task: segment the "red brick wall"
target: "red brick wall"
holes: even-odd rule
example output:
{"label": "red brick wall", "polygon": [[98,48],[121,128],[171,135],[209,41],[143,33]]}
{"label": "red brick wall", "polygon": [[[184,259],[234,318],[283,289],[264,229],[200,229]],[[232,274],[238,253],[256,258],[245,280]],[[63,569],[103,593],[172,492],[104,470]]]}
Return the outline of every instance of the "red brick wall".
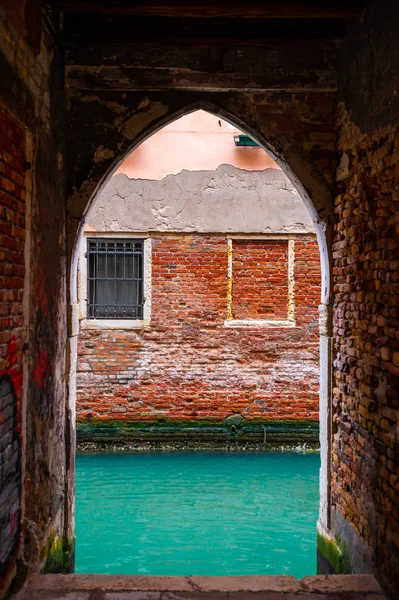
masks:
{"label": "red brick wall", "polygon": [[[14,365],[21,362],[21,353],[23,317],[22,301],[24,282],[24,256],[25,220],[25,133],[5,112],[0,109],[0,221],[1,225],[0,234],[0,285],[2,300],[0,306],[0,356],[2,361],[6,360],[11,361]],[[15,337],[15,342],[10,352],[9,345]],[[5,368],[7,363],[2,362],[0,367]]]}
{"label": "red brick wall", "polygon": [[233,298],[232,311],[234,319],[264,319],[287,320],[288,301],[288,240],[267,241],[263,240],[233,240]]}
{"label": "red brick wall", "polygon": [[[153,238],[152,247],[152,323],[155,328],[166,328],[179,334],[183,333],[187,326],[198,334],[203,327],[213,327],[226,317],[227,273],[227,242],[223,236],[177,236]],[[182,342],[187,335],[183,334]]]}
{"label": "red brick wall", "polygon": [[333,247],[335,304],[334,319],[334,333],[336,344],[334,401],[335,411],[334,420],[336,429],[333,452],[332,503],[344,517],[351,522],[355,530],[374,552],[379,571],[392,581],[392,574],[399,574],[399,529],[398,492],[399,470],[398,456],[399,356],[399,239],[398,212],[399,190],[399,127],[369,136],[360,132],[344,111],[340,116],[340,149],[347,158],[347,168],[341,169],[340,193],[335,200],[338,219]]}
{"label": "red brick wall", "polygon": [[[81,330],[79,346],[77,382],[78,402],[77,409],[78,421],[91,417],[105,419],[151,420],[162,417],[177,419],[209,418],[221,419],[240,412],[244,418],[315,420],[318,416],[318,306],[320,298],[320,279],[318,247],[314,236],[297,236],[296,295],[298,299],[297,324],[296,328],[227,328],[224,324],[227,312],[227,239],[220,235],[159,235],[152,239],[152,310],[151,327],[146,330]],[[257,282],[253,279],[247,291],[255,297]]]}
{"label": "red brick wall", "polygon": [[7,506],[7,510],[0,523],[0,545],[2,549],[0,563],[0,582],[6,576],[9,569],[15,560],[18,544],[20,517],[21,470],[20,457],[20,406],[22,391],[23,302],[25,264],[24,257],[25,229],[25,133],[0,107],[0,296],[0,417],[0,505]]}
{"label": "red brick wall", "polygon": [[320,300],[320,257],[318,245],[315,239],[310,237],[301,236],[296,239],[295,246],[295,316],[297,324],[307,324],[307,328],[311,324],[314,329],[318,332],[318,327],[315,322],[316,312],[313,312],[315,306],[314,299]]}

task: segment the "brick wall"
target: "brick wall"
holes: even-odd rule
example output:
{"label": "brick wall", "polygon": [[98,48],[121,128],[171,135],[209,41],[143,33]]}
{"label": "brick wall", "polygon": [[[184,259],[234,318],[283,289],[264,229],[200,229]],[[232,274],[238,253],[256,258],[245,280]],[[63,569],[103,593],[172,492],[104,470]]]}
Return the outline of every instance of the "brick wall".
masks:
{"label": "brick wall", "polygon": [[[23,216],[20,202],[24,194],[19,177],[26,166],[27,194],[26,229],[29,233],[29,245],[25,242],[29,262],[25,265],[26,301],[24,305],[25,315],[29,314],[29,323],[25,323],[24,386],[22,418],[24,443],[23,478],[23,517],[36,523],[40,550],[38,554],[33,536],[25,529],[24,542],[25,559],[34,566],[27,569],[18,561],[16,567],[21,578],[31,571],[39,571],[49,555],[50,569],[62,571],[64,551],[69,568],[73,567],[73,556],[70,551],[73,533],[73,479],[67,475],[73,468],[73,431],[70,412],[66,410],[65,394],[66,308],[65,203],[64,171],[65,167],[64,140],[65,132],[63,59],[46,27],[41,28],[40,45],[34,52],[4,9],[4,2],[0,9],[0,106],[22,126],[27,136],[26,165],[24,145],[15,142],[22,137],[21,130],[5,119],[5,128],[12,136],[2,133],[6,148],[1,151],[6,163],[13,171],[0,172],[0,176],[4,176],[7,193],[0,196],[0,219],[5,215],[2,204],[6,201],[7,227],[11,208],[13,212],[13,233],[5,238],[7,262],[0,258],[0,269],[12,269],[12,273],[0,271],[0,280],[6,279],[12,290],[7,291],[7,298],[14,296],[12,303],[7,300],[4,309],[8,317],[0,316],[0,321],[6,324],[6,332],[0,330],[1,341],[8,345],[8,338],[11,334],[11,361],[4,356],[5,345],[1,345],[2,369],[16,374],[13,385],[20,380],[22,340],[21,336],[23,259]],[[24,13],[30,25],[40,26],[41,9],[35,16],[29,6]],[[7,526],[10,504],[0,504],[0,524]],[[14,572],[12,567],[0,590],[0,598],[5,594]],[[16,390],[17,399],[21,401],[21,391]],[[16,518],[16,538],[20,520]],[[52,553],[51,543],[56,546],[56,552]]]}
{"label": "brick wall", "polygon": [[21,509],[20,503],[21,485],[21,456],[20,431],[22,383],[23,309],[23,298],[25,263],[24,258],[25,224],[25,133],[0,107],[0,293],[1,297],[0,308],[0,505],[8,507],[2,513],[0,524],[0,581],[7,576],[7,572],[15,561],[19,538]]}
{"label": "brick wall", "polygon": [[334,320],[334,333],[336,344],[334,403],[335,409],[335,428],[333,455],[333,505],[339,513],[352,524],[356,532],[372,550],[378,570],[393,584],[392,574],[399,574],[399,517],[397,499],[399,475],[398,451],[399,351],[399,263],[398,259],[399,143],[399,128],[382,129],[373,136],[361,133],[343,109],[339,115],[340,148],[343,156],[338,173],[340,192],[336,200],[336,211],[338,218],[333,248],[335,293]]}
{"label": "brick wall", "polygon": [[[278,92],[254,95],[254,102],[260,122],[267,124],[275,135],[281,134],[295,145],[298,144],[308,154],[311,161],[323,175],[326,182],[333,188],[335,177],[335,171],[338,157],[336,147],[337,134],[335,121],[336,99],[333,94],[315,92],[301,93]],[[301,184],[306,184],[306,171],[301,171]],[[314,204],[318,206],[318,198],[312,197]]]}
{"label": "brick wall", "polygon": [[234,319],[263,319],[286,320],[288,308],[288,240],[275,241],[253,240],[233,240],[233,247],[232,280],[233,294],[232,313]]}
{"label": "brick wall", "polygon": [[[246,419],[277,420],[318,420],[318,307],[320,296],[320,275],[318,245],[313,235],[297,235],[295,245],[295,293],[298,303],[296,327],[229,328],[224,325],[227,312],[227,239],[221,235],[181,235],[155,235],[152,240],[152,308],[151,327],[146,330],[81,330],[79,345],[77,385],[77,418],[81,423],[88,419],[151,420],[162,418],[177,420],[209,419],[219,421],[237,413]],[[265,262],[256,267],[256,278],[249,277],[244,288],[235,288],[239,299],[251,298],[247,314],[242,303],[240,318],[253,318],[254,299],[259,297],[259,282],[273,270],[276,280],[287,281],[287,265]],[[269,253],[271,246],[286,255],[287,242],[258,241],[240,245],[249,261],[258,263],[258,253]]]}

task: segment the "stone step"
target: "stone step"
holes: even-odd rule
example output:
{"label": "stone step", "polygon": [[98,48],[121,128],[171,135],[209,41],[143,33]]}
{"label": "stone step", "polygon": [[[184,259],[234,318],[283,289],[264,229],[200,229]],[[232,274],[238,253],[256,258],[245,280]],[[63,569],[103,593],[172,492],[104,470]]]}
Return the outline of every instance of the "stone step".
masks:
{"label": "stone step", "polygon": [[199,577],[160,577],[105,575],[34,575],[26,583],[10,600],[202,600],[360,600],[387,600],[379,584],[372,575],[322,575],[307,577],[300,580],[290,576]]}

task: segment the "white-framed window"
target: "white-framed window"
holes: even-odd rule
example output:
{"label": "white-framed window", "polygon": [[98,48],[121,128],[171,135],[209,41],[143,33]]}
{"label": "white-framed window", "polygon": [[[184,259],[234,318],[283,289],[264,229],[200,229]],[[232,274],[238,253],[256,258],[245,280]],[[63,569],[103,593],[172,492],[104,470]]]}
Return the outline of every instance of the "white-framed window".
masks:
{"label": "white-framed window", "polygon": [[[232,235],[227,237],[228,268],[227,287],[227,317],[224,323],[226,327],[238,328],[243,327],[295,327],[295,281],[294,276],[295,254],[295,238],[291,236],[279,235]],[[284,250],[278,267],[276,263],[276,257],[272,258],[269,265],[267,255],[260,257],[255,256],[257,284],[259,291],[259,295],[255,302],[261,310],[257,311],[256,317],[246,315],[245,305],[248,304],[252,313],[254,308],[253,299],[245,298],[245,288],[240,281],[239,273],[240,269],[246,279],[245,264],[245,255],[238,258],[238,270],[236,270],[235,260],[237,252],[241,245],[247,246],[263,242],[267,244],[276,244]],[[279,290],[275,288],[273,282],[276,266],[279,270],[279,277],[280,283]],[[279,304],[279,310],[274,314],[274,307]],[[268,313],[268,303],[271,311]],[[271,277],[268,283],[269,274]]]}
{"label": "white-framed window", "polygon": [[81,326],[85,328],[119,328],[123,329],[138,328],[149,325],[151,313],[151,239],[147,237],[123,233],[119,234],[110,234],[94,232],[85,232],[82,243],[79,261],[79,295],[81,318]]}

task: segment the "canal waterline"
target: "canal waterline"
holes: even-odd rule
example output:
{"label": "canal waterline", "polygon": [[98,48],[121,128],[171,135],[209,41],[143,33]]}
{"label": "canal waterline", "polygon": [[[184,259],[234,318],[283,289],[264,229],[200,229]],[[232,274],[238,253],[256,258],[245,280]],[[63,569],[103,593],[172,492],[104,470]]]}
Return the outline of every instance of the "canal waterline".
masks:
{"label": "canal waterline", "polygon": [[78,455],[76,469],[76,573],[140,574],[147,575],[243,575],[290,574],[299,578],[316,573],[316,524],[318,513],[319,457],[317,453],[306,454],[273,452],[251,453],[166,452],[155,453]]}

